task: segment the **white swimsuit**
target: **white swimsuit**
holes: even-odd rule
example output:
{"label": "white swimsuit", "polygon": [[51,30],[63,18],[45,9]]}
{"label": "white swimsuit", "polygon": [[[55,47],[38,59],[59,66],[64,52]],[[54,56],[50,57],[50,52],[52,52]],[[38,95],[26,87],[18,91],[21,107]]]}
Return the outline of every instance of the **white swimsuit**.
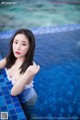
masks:
{"label": "white swimsuit", "polygon": [[[23,90],[18,96],[21,102],[24,103],[28,101],[33,97],[34,93],[35,92],[33,87],[34,85],[33,86],[34,81],[32,81],[29,85],[25,85],[24,89]],[[18,82],[16,81],[12,78],[9,76],[7,69],[5,69],[7,76],[8,80],[11,81],[11,82],[13,86]]]}

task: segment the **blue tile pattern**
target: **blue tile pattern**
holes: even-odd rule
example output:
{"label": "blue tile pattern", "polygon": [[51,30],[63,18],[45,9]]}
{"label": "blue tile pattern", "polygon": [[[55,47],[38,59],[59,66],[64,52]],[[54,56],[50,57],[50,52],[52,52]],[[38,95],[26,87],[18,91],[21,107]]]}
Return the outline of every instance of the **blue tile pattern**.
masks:
{"label": "blue tile pattern", "polygon": [[[18,99],[18,97],[11,96],[10,93],[12,86],[11,82],[9,81],[6,75],[5,69],[1,69],[3,70],[0,70],[0,113],[3,112],[8,112],[9,118],[8,116],[8,120],[26,120],[26,118],[22,108]],[[1,60],[1,56],[0,54],[0,58]]]}

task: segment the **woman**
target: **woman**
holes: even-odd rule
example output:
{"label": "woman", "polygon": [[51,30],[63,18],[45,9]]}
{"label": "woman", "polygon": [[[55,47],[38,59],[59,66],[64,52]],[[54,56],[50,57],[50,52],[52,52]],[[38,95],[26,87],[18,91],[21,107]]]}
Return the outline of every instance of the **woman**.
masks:
{"label": "woman", "polygon": [[2,68],[6,68],[6,72],[8,76],[9,80],[11,80],[11,81],[13,85],[12,89],[11,90],[11,94],[12,96],[16,96],[18,95],[22,106],[24,111],[26,115],[29,120],[31,119],[30,117],[30,113],[36,101],[37,97],[37,95],[33,87],[33,78],[38,72],[40,68],[40,66],[35,64],[35,62],[33,61],[35,46],[35,39],[33,34],[30,30],[26,29],[21,29],[17,31],[14,35],[10,43],[10,52],[8,56],[0,61],[0,69]]}

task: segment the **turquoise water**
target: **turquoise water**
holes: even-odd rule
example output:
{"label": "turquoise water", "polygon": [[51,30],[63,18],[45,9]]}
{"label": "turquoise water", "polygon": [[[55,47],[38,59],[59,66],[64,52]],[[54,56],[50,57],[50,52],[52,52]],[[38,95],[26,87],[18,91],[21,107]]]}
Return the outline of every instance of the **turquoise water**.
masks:
{"label": "turquoise water", "polygon": [[[43,0],[39,1],[35,0],[27,1],[29,0],[23,0],[21,3],[19,0],[15,0],[15,2],[9,2],[12,0],[7,0],[7,2],[2,3],[1,1],[0,6],[0,31],[13,30],[23,27],[28,28],[45,27],[53,26],[55,25],[72,24],[80,23],[80,4],[72,4],[58,3],[54,3],[53,0],[47,0],[41,1]],[[73,0],[73,2],[78,2],[78,0]]]}

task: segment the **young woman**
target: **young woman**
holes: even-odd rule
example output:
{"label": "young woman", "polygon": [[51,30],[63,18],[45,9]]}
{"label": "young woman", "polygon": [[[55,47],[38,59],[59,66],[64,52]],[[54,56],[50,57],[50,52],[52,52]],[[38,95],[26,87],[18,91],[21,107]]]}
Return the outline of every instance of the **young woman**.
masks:
{"label": "young woman", "polygon": [[33,34],[30,30],[26,29],[21,29],[17,31],[14,35],[10,43],[10,51],[9,55],[0,61],[0,69],[2,68],[6,68],[6,72],[8,76],[8,79],[12,81],[13,86],[11,90],[11,95],[13,96],[17,96],[17,94],[19,98],[24,111],[26,115],[28,120],[32,119],[30,117],[30,111],[34,105],[36,101],[37,97],[37,95],[34,89],[33,83],[33,79],[34,77],[38,72],[40,68],[40,66],[36,64],[33,60],[35,47],[35,39]]}

